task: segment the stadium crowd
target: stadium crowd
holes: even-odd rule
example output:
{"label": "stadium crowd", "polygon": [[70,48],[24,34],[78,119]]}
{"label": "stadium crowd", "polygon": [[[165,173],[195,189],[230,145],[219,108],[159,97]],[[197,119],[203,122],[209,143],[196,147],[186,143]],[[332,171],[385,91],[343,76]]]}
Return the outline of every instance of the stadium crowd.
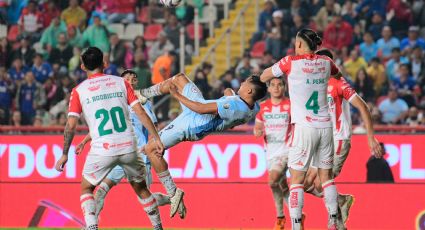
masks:
{"label": "stadium crowd", "polygon": [[[0,125],[23,125],[46,126],[65,124],[70,90],[86,77],[80,66],[79,54],[87,46],[97,46],[105,52],[105,60],[109,65],[105,73],[118,75],[125,68],[133,68],[139,75],[138,88],[144,88],[162,81],[178,71],[178,59],[175,52],[179,50],[179,28],[192,24],[194,7],[201,10],[207,2],[202,0],[187,0],[177,9],[168,9],[160,6],[156,0],[71,0],[67,1],[53,0],[36,1],[0,0],[0,23],[8,27],[7,36],[0,39]],[[237,65],[218,78],[211,76],[212,65],[205,63],[195,72],[194,80],[206,98],[219,98],[227,87],[237,90],[241,82],[251,74],[260,72],[285,55],[293,53],[294,37],[299,29],[309,27],[319,31],[323,38],[325,47],[332,49],[337,63],[347,79],[368,103],[376,124],[405,124],[413,126],[425,124],[425,95],[425,61],[424,57],[425,42],[422,37],[425,33],[425,1],[379,0],[340,1],[334,0],[303,0],[277,1],[267,0],[262,2],[258,24],[258,30],[251,39],[251,47],[260,42],[266,42],[264,53],[260,58],[252,58],[248,49]],[[155,38],[149,41],[144,36],[135,36],[133,40],[124,39],[109,26],[115,23],[141,23],[145,25],[162,24]],[[176,111],[168,107],[168,102],[159,110],[159,119],[165,120],[176,115]],[[189,37],[184,51],[190,56],[193,42]],[[353,122],[359,124],[358,114],[354,110]]]}

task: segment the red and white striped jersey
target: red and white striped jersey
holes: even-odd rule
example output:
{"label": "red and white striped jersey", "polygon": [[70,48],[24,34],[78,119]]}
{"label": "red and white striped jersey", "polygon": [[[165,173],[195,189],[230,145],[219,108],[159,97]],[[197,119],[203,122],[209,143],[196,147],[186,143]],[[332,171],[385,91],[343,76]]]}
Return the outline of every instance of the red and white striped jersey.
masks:
{"label": "red and white striped jersey", "polygon": [[261,123],[264,125],[265,133],[265,145],[267,154],[282,154],[287,152],[287,143],[290,139],[291,132],[290,105],[290,99],[284,99],[278,104],[273,104],[270,98],[269,99],[260,104],[260,110],[256,117],[256,121]]}
{"label": "red and white striped jersey", "polygon": [[129,83],[122,78],[115,76],[100,74],[94,74],[73,89],[71,95],[68,116],[75,116],[79,117],[83,113],[89,128],[90,135],[92,139],[90,153],[111,156],[124,154],[136,151],[137,141],[131,123],[129,116],[129,105],[132,106],[139,102],[133,91]]}
{"label": "red and white striped jersey", "polygon": [[325,128],[332,127],[330,116],[328,111],[327,94],[327,87],[330,76],[338,74],[339,70],[329,57],[313,54],[305,54],[307,55],[286,56],[277,63],[272,66],[272,72],[275,77],[279,77],[285,74],[288,79],[289,94],[291,102],[291,119],[292,123],[301,124],[305,126],[317,128]]}
{"label": "red and white striped jersey", "polygon": [[338,79],[330,78],[328,86],[328,96],[329,112],[331,116],[333,125],[334,135],[334,140],[350,140],[352,133],[352,126],[349,102],[357,95],[356,91],[352,88],[344,78]]}

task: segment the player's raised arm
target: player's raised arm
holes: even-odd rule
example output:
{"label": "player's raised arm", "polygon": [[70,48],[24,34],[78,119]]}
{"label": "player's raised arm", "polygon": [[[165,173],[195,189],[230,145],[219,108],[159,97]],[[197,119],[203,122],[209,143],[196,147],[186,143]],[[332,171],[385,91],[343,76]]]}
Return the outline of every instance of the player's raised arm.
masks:
{"label": "player's raised arm", "polygon": [[380,158],[383,154],[383,150],[380,145],[377,139],[375,138],[374,133],[373,124],[370,112],[366,103],[360,96],[356,95],[355,95],[353,99],[350,102],[353,106],[359,110],[367,132],[368,142],[370,150],[373,152],[376,157]]}
{"label": "player's raised arm", "polygon": [[172,82],[170,85],[170,94],[184,105],[194,112],[201,114],[218,114],[218,110],[217,103],[214,102],[210,103],[202,103],[190,100],[178,92],[177,88]]}
{"label": "player's raised arm", "polygon": [[272,66],[264,70],[262,74],[260,76],[260,80],[263,82],[267,82],[271,80],[272,78],[276,77],[280,77],[285,74],[286,76],[290,73],[291,67],[291,56],[286,56]]}

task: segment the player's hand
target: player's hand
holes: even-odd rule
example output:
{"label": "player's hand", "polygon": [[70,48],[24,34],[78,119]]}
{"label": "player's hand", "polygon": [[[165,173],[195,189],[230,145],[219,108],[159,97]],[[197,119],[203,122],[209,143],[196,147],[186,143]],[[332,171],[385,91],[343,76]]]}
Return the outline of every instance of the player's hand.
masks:
{"label": "player's hand", "polygon": [[176,85],[171,81],[169,88],[170,94],[173,96],[177,94],[178,94],[178,90]]}
{"label": "player's hand", "polygon": [[372,138],[368,138],[368,141],[369,147],[372,152],[376,158],[381,158],[383,154],[383,150],[379,142],[375,137],[370,137]]}
{"label": "player's hand", "polygon": [[148,141],[148,143],[141,149],[143,149],[145,154],[150,155],[152,154],[160,158],[162,158],[164,153],[164,147],[162,143],[155,138],[153,138]]}
{"label": "player's hand", "polygon": [[82,142],[80,143],[76,146],[75,153],[76,155],[80,155],[78,154],[82,153],[83,150],[86,143]]}
{"label": "player's hand", "polygon": [[60,159],[56,162],[55,169],[60,172],[62,172],[68,160],[68,156],[66,155],[62,155]]}
{"label": "player's hand", "polygon": [[254,135],[255,137],[259,137],[263,136],[263,130],[259,129],[254,129]]}

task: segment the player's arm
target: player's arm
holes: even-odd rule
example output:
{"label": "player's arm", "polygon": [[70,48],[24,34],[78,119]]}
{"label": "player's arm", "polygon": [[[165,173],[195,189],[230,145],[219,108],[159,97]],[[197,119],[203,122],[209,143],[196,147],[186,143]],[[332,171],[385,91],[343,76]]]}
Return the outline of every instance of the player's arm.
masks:
{"label": "player's arm", "polygon": [[329,58],[331,67],[331,72],[330,77],[340,80],[338,79],[341,79],[342,75],[340,70],[339,69],[333,61],[333,60]]}
{"label": "player's arm", "polygon": [[376,157],[379,158],[382,156],[383,151],[377,139],[375,138],[374,133],[373,124],[370,112],[366,103],[361,97],[356,94],[350,102],[353,106],[359,110],[367,132],[368,141],[369,147]]}
{"label": "player's arm", "polygon": [[79,117],[75,116],[71,116],[73,115],[69,116],[65,127],[64,134],[64,140],[63,153],[61,157],[56,164],[55,169],[60,172],[62,172],[64,167],[67,162],[69,149],[72,143],[75,134],[75,130],[77,126]]}
{"label": "player's arm", "polygon": [[270,68],[265,69],[261,75],[260,76],[260,80],[263,82],[267,82],[271,80],[273,78],[274,78],[273,72],[272,71],[272,67],[268,67]]}
{"label": "player's arm", "polygon": [[234,96],[235,94],[236,93],[232,90],[234,89],[228,88],[227,87],[224,91],[224,96]]}
{"label": "player's arm", "polygon": [[263,122],[262,122],[257,119],[255,121],[254,130],[253,128],[254,136],[256,137],[260,137],[264,135],[264,126]]}
{"label": "player's arm", "polygon": [[276,77],[280,77],[285,74],[288,76],[290,72],[291,68],[291,58],[290,56],[286,56],[272,66],[264,70],[262,74],[260,76],[260,80],[263,82],[267,82],[271,80],[272,78]]}
{"label": "player's arm", "polygon": [[91,137],[90,134],[87,134],[83,140],[76,146],[75,154],[78,155],[83,152],[84,146],[85,146],[87,142],[91,141]]}
{"label": "player's arm", "polygon": [[202,114],[218,114],[218,110],[217,103],[214,102],[210,103],[202,103],[190,100],[178,92],[177,88],[174,84],[170,84],[170,94],[180,102],[191,110],[197,113]]}

